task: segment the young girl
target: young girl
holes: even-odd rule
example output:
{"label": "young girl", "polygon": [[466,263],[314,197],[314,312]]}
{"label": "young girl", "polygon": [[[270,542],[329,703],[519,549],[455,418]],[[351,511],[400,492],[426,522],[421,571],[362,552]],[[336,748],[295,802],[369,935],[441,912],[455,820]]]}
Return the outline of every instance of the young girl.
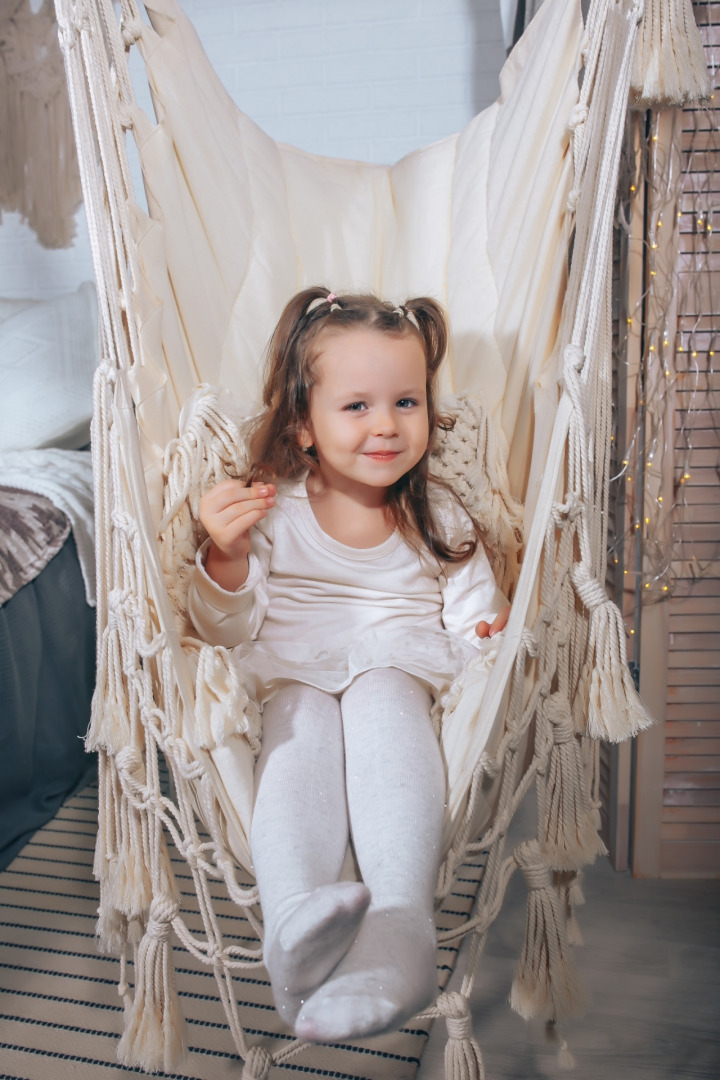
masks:
{"label": "young girl", "polygon": [[[436,988],[433,898],[441,851],[446,777],[431,712],[441,706],[452,682],[507,619],[506,601],[497,588],[477,528],[449,489],[429,478],[429,453],[437,426],[451,423],[436,413],[435,382],[448,339],[443,311],[433,300],[421,297],[396,308],[371,296],[338,296],[316,287],[302,291],[287,305],[270,344],[263,410],[250,435],[248,481],[224,480],[201,499],[200,517],[209,537],[199,552],[187,603],[191,619],[204,640],[233,648],[244,683],[263,710],[263,744],[257,764],[251,846],[265,923],[264,957],[278,1010],[301,1039],[335,1041],[396,1028],[433,1000]],[[361,881],[341,880],[350,836]]]}

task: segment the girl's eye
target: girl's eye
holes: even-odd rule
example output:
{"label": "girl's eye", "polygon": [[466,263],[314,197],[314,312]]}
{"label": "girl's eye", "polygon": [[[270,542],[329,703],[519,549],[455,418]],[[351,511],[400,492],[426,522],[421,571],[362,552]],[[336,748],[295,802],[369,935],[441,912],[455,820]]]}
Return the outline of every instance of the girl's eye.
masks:
{"label": "girl's eye", "polygon": [[346,406],[344,410],[349,411],[358,412],[366,408],[365,402],[354,402]]}
{"label": "girl's eye", "polygon": [[401,398],[397,403],[397,407],[404,409],[410,408],[417,405],[418,403],[415,399],[407,398]]}

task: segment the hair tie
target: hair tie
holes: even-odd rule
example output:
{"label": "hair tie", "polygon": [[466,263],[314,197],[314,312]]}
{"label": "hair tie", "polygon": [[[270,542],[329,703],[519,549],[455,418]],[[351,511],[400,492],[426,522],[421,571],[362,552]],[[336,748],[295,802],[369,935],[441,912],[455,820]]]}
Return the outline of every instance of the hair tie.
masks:
{"label": "hair tie", "polygon": [[393,314],[397,314],[399,317],[407,319],[412,324],[416,330],[420,330],[417,320],[413,312],[409,311],[402,305],[398,305],[393,310]]}
{"label": "hair tie", "polygon": [[341,306],[340,304],[336,302],[338,298],[336,294],[332,292],[325,297],[316,297],[310,302],[305,310],[305,314],[308,315],[317,309],[322,305],[326,303],[329,305],[329,311],[339,310]]}

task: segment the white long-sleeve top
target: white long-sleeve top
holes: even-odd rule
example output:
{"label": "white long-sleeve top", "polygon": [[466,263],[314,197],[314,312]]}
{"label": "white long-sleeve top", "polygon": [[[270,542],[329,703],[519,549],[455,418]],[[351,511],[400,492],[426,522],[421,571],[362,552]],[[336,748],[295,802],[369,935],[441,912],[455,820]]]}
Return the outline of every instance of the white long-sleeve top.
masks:
{"label": "white long-sleeve top", "polygon": [[[277,685],[289,680],[307,681],[331,692],[339,691],[362,670],[379,666],[399,666],[425,680],[439,695],[483,645],[474,630],[480,619],[491,622],[504,603],[481,543],[472,557],[461,563],[442,563],[429,554],[419,554],[396,532],[376,547],[357,549],[336,541],[320,528],[308,499],[304,480],[279,486],[275,507],[253,530],[248,579],[235,593],[221,589],[204,571],[204,549],[199,552],[188,595],[188,613],[200,636],[207,642],[236,649],[238,662],[247,675],[248,689],[262,703]],[[473,533],[469,517],[447,492],[431,484],[438,520],[454,545]]]}

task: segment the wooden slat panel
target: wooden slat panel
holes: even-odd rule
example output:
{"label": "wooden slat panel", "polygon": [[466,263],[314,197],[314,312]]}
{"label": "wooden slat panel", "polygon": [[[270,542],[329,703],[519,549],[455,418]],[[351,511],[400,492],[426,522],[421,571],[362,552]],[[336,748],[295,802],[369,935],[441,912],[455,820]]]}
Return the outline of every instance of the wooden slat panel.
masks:
{"label": "wooden slat panel", "polygon": [[699,737],[714,739],[720,738],[720,702],[716,704],[715,716],[706,718],[695,716],[691,718],[670,718],[666,723],[665,730],[666,738],[685,738],[693,734]]}
{"label": "wooden slat panel", "polygon": [[684,737],[665,737],[666,761],[677,760],[687,760],[687,756],[707,755],[703,760],[716,760],[715,768],[720,768],[720,739],[706,738],[690,733]]}
{"label": "wooden slat panel", "polygon": [[709,703],[716,704],[718,699],[718,694],[717,687],[710,686],[677,685],[668,687],[668,706],[672,703]]}
{"label": "wooden slat panel", "polygon": [[[666,740],[666,753],[665,760],[666,780],[667,786],[675,786],[676,775],[680,773],[688,775],[692,772],[715,774],[715,784],[720,788],[720,756],[711,756],[711,751],[704,755],[698,747],[695,754],[687,753],[683,754],[669,753]],[[716,755],[719,747],[715,746],[712,750]],[[667,774],[674,774],[670,778]],[[704,740],[695,740],[700,742]]]}
{"label": "wooden slat panel", "polygon": [[720,822],[716,823],[685,823],[665,824],[661,825],[661,841],[685,841],[708,840],[720,842]]}
{"label": "wooden slat panel", "polygon": [[688,670],[699,668],[712,670],[716,669],[720,671],[720,655],[715,651],[700,651],[696,650],[690,652],[680,651],[682,652],[673,651],[670,655],[668,662],[668,667]]}
{"label": "wooden slat panel", "polygon": [[669,643],[672,650],[677,653],[682,653],[689,650],[711,649],[715,655],[720,655],[720,632],[716,633],[702,632],[695,633],[671,631],[669,635]]}
{"label": "wooden slat panel", "polygon": [[675,806],[720,806],[720,790],[716,789],[702,790],[677,788],[679,789],[665,789],[663,796],[664,805]]}
{"label": "wooden slat panel", "polygon": [[693,822],[698,823],[720,823],[720,806],[701,806],[693,807],[664,805],[662,809],[662,819],[663,823]]}
{"label": "wooden slat panel", "polygon": [[675,772],[665,778],[664,786],[666,790],[677,790],[681,789],[710,791],[716,789],[720,797],[720,776],[716,773],[702,773],[689,771],[687,772]]}
{"label": "wooden slat panel", "polygon": [[[720,696],[717,689],[720,684],[720,669],[700,668],[696,669],[688,668],[679,669],[673,668],[669,674],[669,688],[683,688],[692,687],[714,689],[716,696]],[[675,656],[670,653],[670,660],[676,660]],[[686,656],[692,654],[680,654]]]}

